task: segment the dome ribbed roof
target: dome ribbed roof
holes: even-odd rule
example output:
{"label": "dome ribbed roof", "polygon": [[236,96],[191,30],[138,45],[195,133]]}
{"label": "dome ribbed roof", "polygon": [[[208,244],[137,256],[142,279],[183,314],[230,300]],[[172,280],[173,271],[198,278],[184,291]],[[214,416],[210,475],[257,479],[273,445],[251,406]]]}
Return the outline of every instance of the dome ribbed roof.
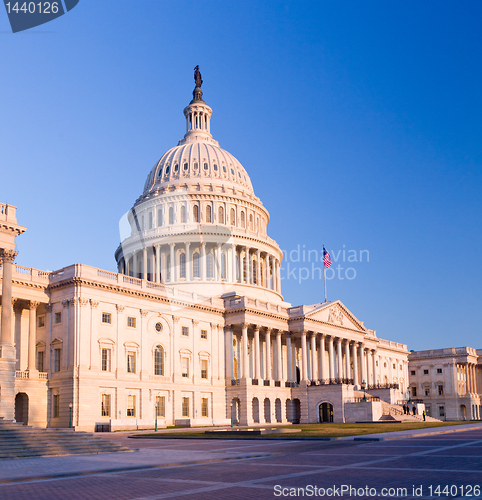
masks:
{"label": "dome ribbed roof", "polygon": [[224,183],[231,183],[248,190],[253,191],[250,179],[245,169],[235,157],[215,144],[197,141],[176,146],[167,151],[152,169],[146,181],[144,189],[144,195],[161,187],[163,183],[175,181],[194,181],[198,182],[204,180],[222,181]]}

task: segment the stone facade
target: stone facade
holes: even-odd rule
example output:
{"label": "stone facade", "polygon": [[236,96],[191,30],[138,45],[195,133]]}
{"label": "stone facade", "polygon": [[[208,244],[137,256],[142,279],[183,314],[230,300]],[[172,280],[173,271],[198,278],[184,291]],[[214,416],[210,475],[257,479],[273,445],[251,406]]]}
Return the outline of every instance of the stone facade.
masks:
{"label": "stone facade", "polygon": [[[375,331],[366,328],[340,300],[294,307],[281,296],[280,264],[283,253],[266,232],[270,214],[255,195],[248,174],[236,158],[220,148],[210,133],[211,110],[198,91],[184,111],[187,132],[178,145],[163,155],[148,175],[143,192],[125,218],[127,231],[115,253],[118,273],[77,264],[50,273],[15,265],[6,256],[0,274],[2,278],[2,353],[0,369],[9,374],[1,377],[1,416],[20,419],[39,426],[72,427],[85,430],[151,428],[155,425],[199,425],[337,421],[346,421],[344,406],[362,386],[394,399],[404,398],[408,384],[407,345],[378,338]],[[15,250],[12,236],[3,253]],[[26,229],[16,225],[16,234]]]}
{"label": "stone facade", "polygon": [[482,350],[466,347],[419,351],[413,351],[409,353],[410,391],[412,399],[423,401],[428,415],[444,420],[482,420]]}

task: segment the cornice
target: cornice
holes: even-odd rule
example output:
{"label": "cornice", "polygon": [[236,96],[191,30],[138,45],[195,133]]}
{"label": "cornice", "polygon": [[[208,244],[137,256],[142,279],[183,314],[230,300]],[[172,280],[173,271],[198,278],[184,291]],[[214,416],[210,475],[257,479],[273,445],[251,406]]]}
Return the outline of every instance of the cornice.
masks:
{"label": "cornice", "polygon": [[72,278],[49,286],[50,289],[58,289],[67,287],[71,285],[78,287],[84,286],[89,288],[93,288],[107,290],[125,295],[134,296],[166,304],[170,304],[182,307],[187,309],[191,309],[223,315],[223,310],[212,307],[205,306],[201,304],[193,304],[177,299],[164,297],[141,291],[133,290],[127,288],[85,279],[80,277],[74,277]]}

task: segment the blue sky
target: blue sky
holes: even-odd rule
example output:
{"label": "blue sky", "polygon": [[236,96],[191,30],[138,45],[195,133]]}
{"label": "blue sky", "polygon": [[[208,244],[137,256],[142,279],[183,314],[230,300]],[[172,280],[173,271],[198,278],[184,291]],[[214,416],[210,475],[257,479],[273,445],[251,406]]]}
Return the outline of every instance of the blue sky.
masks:
{"label": "blue sky", "polygon": [[[481,164],[482,68],[480,64],[482,3],[478,1],[443,2],[275,1],[265,2],[125,0],[82,0],[71,12],[41,27],[11,35],[6,13],[0,11],[1,112],[0,117],[0,201],[18,205],[18,221],[30,228],[18,240],[18,264],[52,270],[77,262],[115,270],[114,252],[119,242],[118,222],[142,191],[144,181],[155,162],[184,135],[183,108],[191,98],[194,65],[201,65],[205,101],[213,108],[212,131],[219,144],[238,158],[250,174],[254,190],[271,213],[268,232],[289,255],[283,265],[283,295],[294,305],[323,300],[323,282],[317,279],[300,280],[299,269],[312,264],[296,262],[296,248],[321,251],[323,243],[337,260],[342,278],[328,280],[328,299],[338,298],[381,337],[407,343],[410,350],[465,345],[480,348],[481,328],[477,319],[482,295],[481,234]],[[369,262],[347,262],[348,250],[368,250]]]}

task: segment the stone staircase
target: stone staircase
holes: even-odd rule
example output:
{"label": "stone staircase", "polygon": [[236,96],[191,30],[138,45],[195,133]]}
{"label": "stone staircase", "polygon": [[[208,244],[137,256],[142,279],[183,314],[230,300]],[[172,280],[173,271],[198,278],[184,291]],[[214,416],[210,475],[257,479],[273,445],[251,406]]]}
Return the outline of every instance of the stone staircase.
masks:
{"label": "stone staircase", "polygon": [[[378,420],[382,421],[386,421],[395,420],[405,422],[424,422],[423,415],[404,414],[403,407],[399,405],[391,404],[381,400],[382,406],[382,417]],[[440,420],[434,418],[427,415],[425,422],[440,422]]]}
{"label": "stone staircase", "polygon": [[33,428],[24,424],[11,421],[0,420],[0,459],[8,459],[34,457],[107,453],[135,451],[128,447],[105,440],[91,433],[77,432],[71,429],[50,429]]}

